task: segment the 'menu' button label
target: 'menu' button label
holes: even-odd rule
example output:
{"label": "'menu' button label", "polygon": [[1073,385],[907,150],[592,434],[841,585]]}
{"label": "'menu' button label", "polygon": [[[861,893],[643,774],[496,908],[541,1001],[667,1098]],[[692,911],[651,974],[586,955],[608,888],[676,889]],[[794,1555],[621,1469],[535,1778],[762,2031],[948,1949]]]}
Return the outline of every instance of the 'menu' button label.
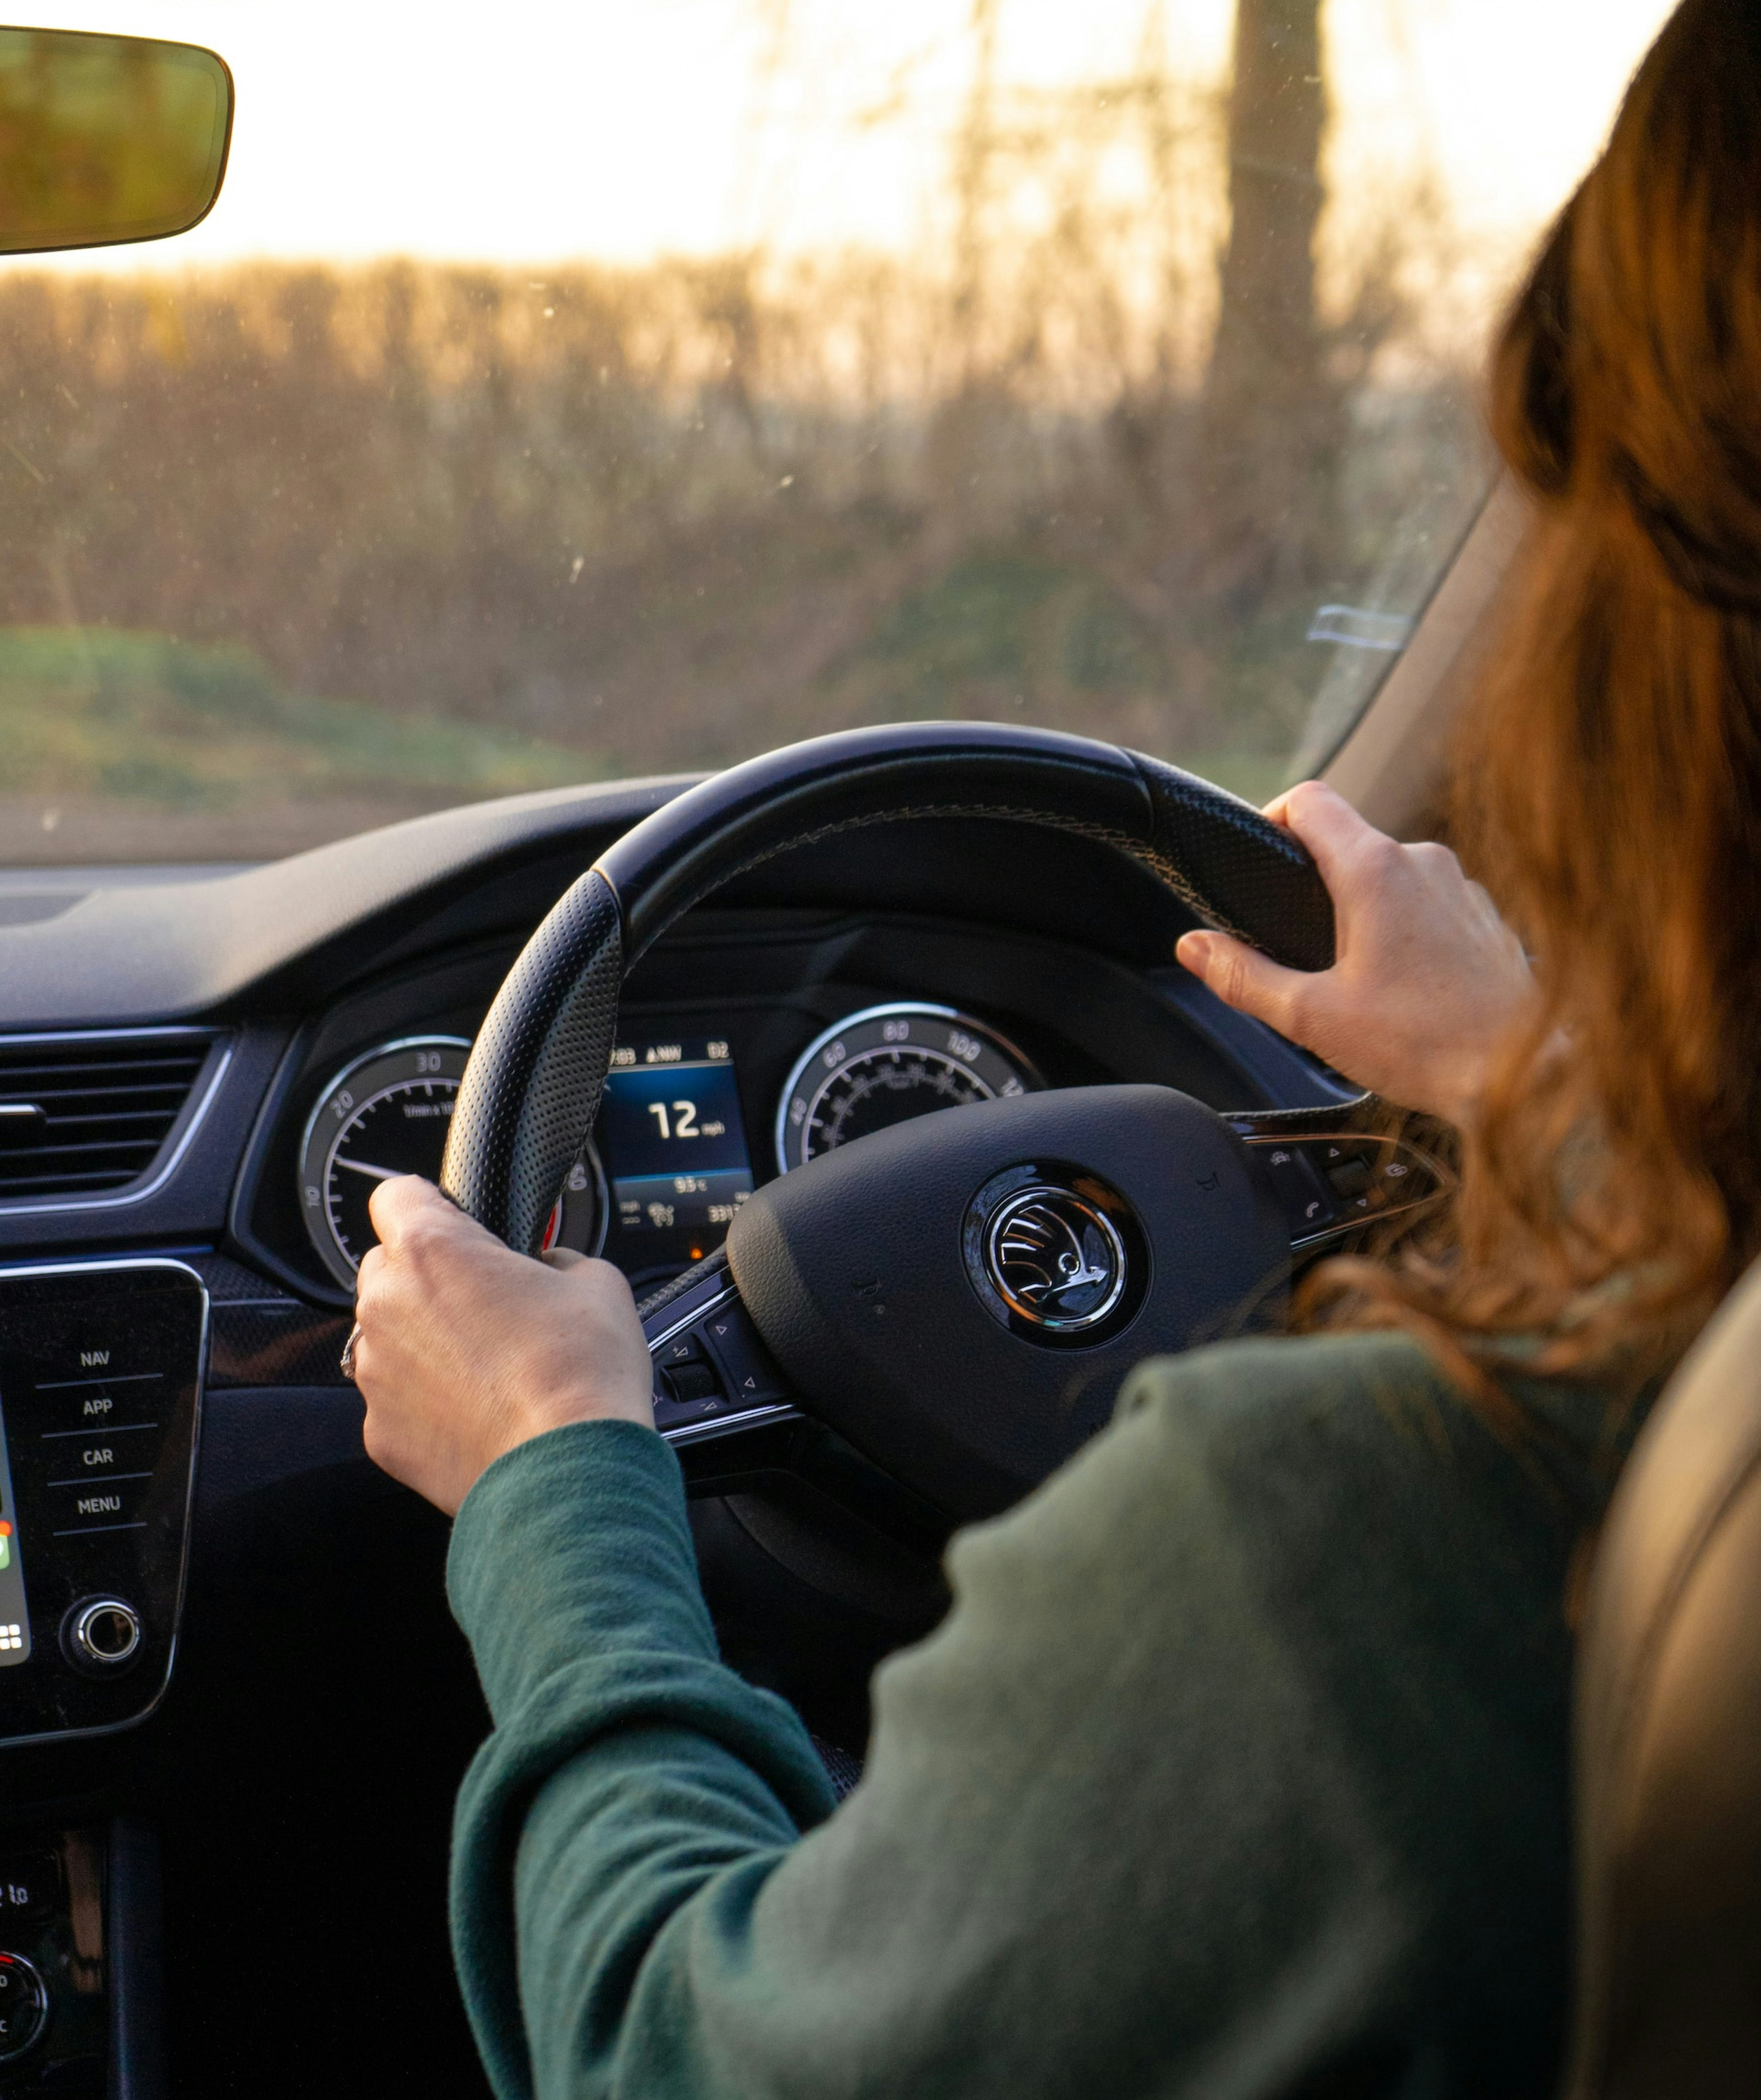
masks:
{"label": "'menu' button label", "polygon": [[148,1478],[114,1478],[63,1486],[45,1498],[45,1507],[53,1535],[64,1538],[89,1531],[139,1529],[144,1522],[144,1505],[150,1485]]}

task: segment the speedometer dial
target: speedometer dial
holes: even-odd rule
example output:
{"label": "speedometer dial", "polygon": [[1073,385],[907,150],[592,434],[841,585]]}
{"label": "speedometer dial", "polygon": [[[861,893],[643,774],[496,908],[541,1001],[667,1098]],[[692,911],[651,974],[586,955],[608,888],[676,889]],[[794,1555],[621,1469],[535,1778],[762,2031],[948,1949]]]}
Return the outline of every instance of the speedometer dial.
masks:
{"label": "speedometer dial", "polygon": [[[438,1180],[456,1095],[470,1054],[470,1043],[455,1037],[423,1037],[383,1044],[338,1073],[320,1096],[305,1129],[300,1167],[300,1203],[314,1247],[338,1284],[352,1291],[360,1260],[377,1239],[367,1208],[373,1190],[382,1181],[404,1173]],[[546,1241],[593,1252],[603,1238],[605,1209],[602,1176],[590,1149],[572,1171]]]}
{"label": "speedometer dial", "polygon": [[992,1029],[950,1008],[914,1004],[878,1006],[851,1014],[810,1043],[789,1076],[779,1105],[776,1136],[779,1170],[784,1172],[870,1132],[928,1113],[1037,1089],[1044,1083],[1028,1060]]}

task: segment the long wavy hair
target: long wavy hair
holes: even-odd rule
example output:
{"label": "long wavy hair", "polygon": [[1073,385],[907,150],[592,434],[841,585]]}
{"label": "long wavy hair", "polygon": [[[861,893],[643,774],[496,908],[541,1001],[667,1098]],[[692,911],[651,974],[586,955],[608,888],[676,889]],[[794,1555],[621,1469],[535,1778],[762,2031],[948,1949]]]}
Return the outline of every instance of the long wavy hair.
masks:
{"label": "long wavy hair", "polygon": [[1534,501],[1535,522],[1490,675],[1466,722],[1453,779],[1451,837],[1530,947],[1540,995],[1531,1024],[1506,1046],[1476,1128],[1463,1135],[1459,1194],[1444,1219],[1379,1262],[1333,1262],[1309,1294],[1314,1321],[1417,1326],[1453,1364],[1484,1368],[1517,1335],[1529,1369],[1639,1386],[1668,1368],[1761,1245],[1761,7],[1754,0],[1684,0],[1636,73],[1604,152],[1555,224],[1504,325],[1493,362],[1490,417],[1503,458]]}

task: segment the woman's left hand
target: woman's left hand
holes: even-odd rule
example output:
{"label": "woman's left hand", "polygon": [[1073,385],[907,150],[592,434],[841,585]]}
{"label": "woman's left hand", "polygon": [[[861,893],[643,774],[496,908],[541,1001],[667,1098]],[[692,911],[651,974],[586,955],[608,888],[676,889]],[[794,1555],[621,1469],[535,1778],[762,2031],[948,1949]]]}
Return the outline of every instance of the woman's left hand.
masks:
{"label": "woman's left hand", "polygon": [[1176,944],[1177,960],[1227,1004],[1260,1019],[1389,1101],[1465,1126],[1474,1119],[1487,1077],[1509,1035],[1525,1020],[1536,994],[1520,943],[1480,886],[1467,878],[1451,850],[1433,841],[1405,845],[1374,829],[1330,787],[1313,781],[1295,787],[1264,812],[1309,847],[1334,903],[1338,955],[1331,968],[1311,973],[1284,968],[1242,942],[1216,931],[1188,933]]}
{"label": "woman's left hand", "polygon": [[367,1404],[364,1446],[375,1463],[452,1515],[478,1476],[497,1458],[527,1440],[573,1421],[611,1418],[652,1426],[651,1361],[628,1282],[611,1264],[556,1250],[536,1261],[516,1255],[419,1177],[404,1176],[379,1185],[369,1207],[380,1242],[361,1262],[356,1305],[355,1381]]}

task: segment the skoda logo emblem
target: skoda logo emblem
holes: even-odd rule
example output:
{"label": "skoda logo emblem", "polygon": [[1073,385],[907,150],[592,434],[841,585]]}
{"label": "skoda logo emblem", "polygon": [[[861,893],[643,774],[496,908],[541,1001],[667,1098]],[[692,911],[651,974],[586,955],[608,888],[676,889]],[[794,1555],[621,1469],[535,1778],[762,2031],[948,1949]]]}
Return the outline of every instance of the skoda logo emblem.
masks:
{"label": "skoda logo emblem", "polygon": [[1017,1189],[994,1209],[985,1227],[982,1254],[987,1279],[1013,1314],[1051,1335],[1076,1335],[1105,1321],[1119,1304],[1128,1279],[1126,1250],[1119,1232],[1106,1211],[1070,1188],[1036,1182]]}

